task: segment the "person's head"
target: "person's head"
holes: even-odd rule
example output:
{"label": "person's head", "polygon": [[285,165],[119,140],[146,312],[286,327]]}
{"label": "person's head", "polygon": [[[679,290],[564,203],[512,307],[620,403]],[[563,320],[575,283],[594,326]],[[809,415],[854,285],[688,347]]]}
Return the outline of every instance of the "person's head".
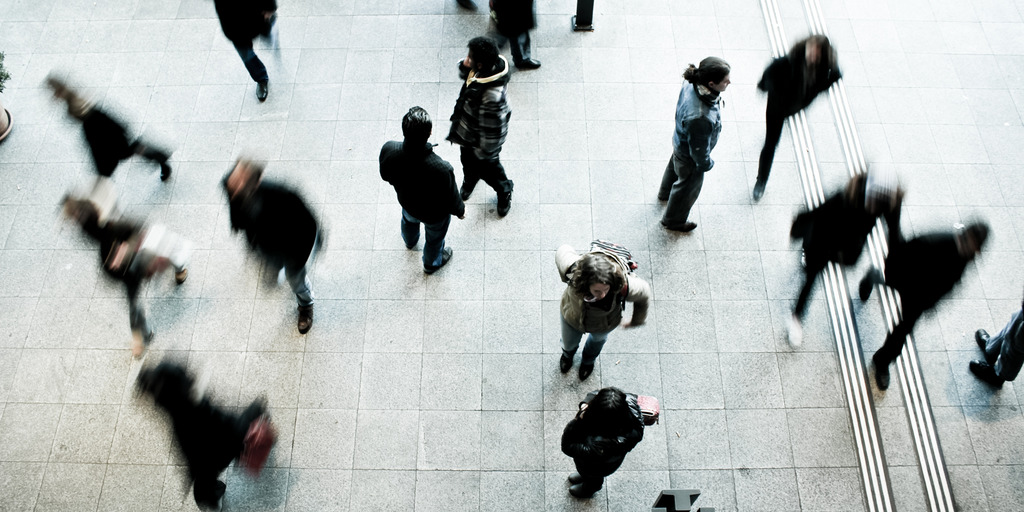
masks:
{"label": "person's head", "polygon": [[426,110],[418,106],[413,106],[404,116],[402,122],[403,135],[407,141],[415,143],[426,143],[430,136],[432,131],[432,122],[430,117]]}
{"label": "person's head", "polygon": [[67,106],[68,114],[78,119],[83,118],[92,108],[92,103],[80,95],[75,91],[63,80],[51,74],[47,76],[45,82],[49,88],[53,91],[54,98],[59,99],[66,102]]}
{"label": "person's head", "polygon": [[498,61],[499,57],[499,51],[497,46],[492,39],[485,37],[475,37],[468,42],[468,57],[474,70],[478,72],[484,71],[488,71],[494,68]]}
{"label": "person's head", "polygon": [[99,213],[96,207],[91,201],[66,195],[62,201],[62,209],[65,216],[79,224],[84,225],[91,221],[98,220]]}
{"label": "person's head", "polygon": [[817,34],[809,37],[803,41],[796,44],[793,49],[793,52],[799,52],[800,45],[803,44],[804,59],[808,66],[815,66],[820,63],[829,64],[833,51],[828,36]]}
{"label": "person's head", "polygon": [[989,232],[989,227],[984,222],[974,222],[965,226],[959,224],[955,226],[957,244],[961,257],[967,260],[973,259],[981,250],[987,240]]}
{"label": "person's head", "polygon": [[683,74],[684,79],[693,84],[703,86],[719,93],[724,92],[729,84],[731,83],[730,78],[731,67],[726,61],[720,58],[711,56],[706,58],[701,61],[699,67],[690,64]]}
{"label": "person's head", "polygon": [[588,300],[601,300],[607,295],[623,288],[625,279],[619,267],[606,256],[596,253],[587,253],[576,264],[576,269],[570,284],[579,296]]}
{"label": "person's head", "polygon": [[235,166],[228,174],[224,180],[223,185],[227,193],[230,200],[243,199],[251,195],[257,188],[262,178],[264,169],[262,164],[257,162],[240,158],[236,162]]}
{"label": "person's head", "polygon": [[590,429],[605,432],[616,433],[628,430],[634,422],[631,421],[632,415],[627,400],[626,394],[621,390],[615,387],[607,387],[598,391],[597,395],[590,401],[585,410],[580,416]]}

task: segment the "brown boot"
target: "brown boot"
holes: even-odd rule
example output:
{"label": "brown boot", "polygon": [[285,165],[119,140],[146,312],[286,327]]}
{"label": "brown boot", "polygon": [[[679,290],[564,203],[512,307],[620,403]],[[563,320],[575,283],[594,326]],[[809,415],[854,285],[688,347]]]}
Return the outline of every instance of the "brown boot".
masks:
{"label": "brown boot", "polygon": [[298,330],[300,334],[306,334],[311,328],[313,321],[313,305],[307,306],[299,306],[298,310],[299,314],[297,325]]}
{"label": "brown boot", "polygon": [[186,268],[175,273],[175,280],[178,285],[183,284],[186,280],[188,276],[188,269]]}

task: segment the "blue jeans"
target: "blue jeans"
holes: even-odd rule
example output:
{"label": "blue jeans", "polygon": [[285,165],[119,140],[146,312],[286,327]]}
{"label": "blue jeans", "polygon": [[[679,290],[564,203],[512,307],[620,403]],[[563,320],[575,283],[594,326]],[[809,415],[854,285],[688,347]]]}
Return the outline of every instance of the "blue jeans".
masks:
{"label": "blue jeans", "polygon": [[[437,267],[442,264],[444,240],[452,218],[448,214],[443,221],[431,224],[424,223],[425,240],[422,259],[424,267]],[[421,221],[412,216],[403,208],[402,212],[401,229],[402,238],[408,248],[414,247],[419,239]]]}
{"label": "blue jeans", "polygon": [[233,41],[234,46],[251,77],[256,82],[264,82],[269,80],[269,76],[266,68],[256,54],[253,48],[252,41],[244,42],[237,42]]}
{"label": "blue jeans", "polygon": [[1024,320],[1024,311],[1018,311],[1013,314],[1009,323],[998,334],[991,336],[984,350],[986,358],[990,360],[995,359],[994,368],[996,375],[1008,381],[1013,381],[1019,373],[1024,363],[1024,347],[1021,339],[1017,337],[1022,327],[1021,325]]}
{"label": "blue jeans", "polygon": [[[610,332],[600,333],[590,333],[586,342],[582,356],[581,364],[594,364],[602,349]],[[560,317],[561,321],[561,339],[563,352],[567,354],[574,354],[579,346],[584,333],[569,325],[563,317]]]}

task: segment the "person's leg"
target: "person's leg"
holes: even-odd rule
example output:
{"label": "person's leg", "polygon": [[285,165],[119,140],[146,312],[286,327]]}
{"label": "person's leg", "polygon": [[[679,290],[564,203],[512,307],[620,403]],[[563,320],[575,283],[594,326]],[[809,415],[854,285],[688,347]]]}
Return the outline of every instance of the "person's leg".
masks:
{"label": "person's leg", "polygon": [[401,235],[405,244],[408,249],[412,249],[418,242],[420,234],[420,221],[408,214],[408,212],[404,209],[402,210],[401,227]]}
{"label": "person's leg", "polygon": [[911,333],[916,322],[923,313],[924,309],[916,306],[910,301],[904,301],[901,320],[887,337],[882,347],[872,357],[875,366],[876,376],[876,381],[880,389],[887,389],[889,384],[889,366],[901,353],[906,341],[906,337]]}
{"label": "person's leg", "polygon": [[243,42],[233,41],[234,47],[241,58],[252,79],[258,83],[264,83],[269,80],[269,76],[264,65],[258,57],[253,49],[252,41],[245,41]]}
{"label": "person's leg", "polygon": [[669,228],[676,228],[681,227],[687,223],[690,212],[698,197],[701,190],[704,177],[704,173],[698,170],[694,161],[689,156],[674,153],[673,162],[678,178],[672,185],[662,223]]}
{"label": "person's leg", "polygon": [[168,163],[171,154],[144,143],[139,140],[135,140],[131,145],[132,151],[136,154],[151,161],[158,163],[161,169],[161,180],[165,181],[171,176],[171,168]]}
{"label": "person's leg", "polygon": [[1002,329],[1000,333],[990,339],[985,351],[987,358],[990,352],[995,352],[995,361],[993,365],[996,375],[1005,380],[1014,380],[1024,364],[1024,355],[1019,348],[1013,346],[1012,333],[1019,331],[1023,322],[1022,311],[1018,310],[1013,315],[1007,325]]}
{"label": "person's leg", "polygon": [[139,299],[141,284],[140,280],[134,279],[125,280],[129,309],[130,326],[133,337],[132,353],[137,357],[141,355],[145,348],[152,340],[153,336],[153,332],[147,321],[144,308]]}
{"label": "person's leg", "polygon": [[308,277],[306,265],[300,267],[294,268],[285,267],[285,274],[288,282],[296,296],[298,304],[300,307],[308,307],[313,305],[314,301],[313,293],[311,283]]}
{"label": "person's leg", "polygon": [[610,332],[603,333],[590,333],[584,346],[581,364],[588,364],[593,365],[600,354],[604,345],[606,342]]}
{"label": "person's leg", "polygon": [[793,314],[797,319],[802,319],[811,293],[817,277],[820,272],[824,270],[825,266],[827,265],[827,261],[816,258],[808,259],[805,269],[805,280],[800,292],[794,309]]}
{"label": "person's leg", "polygon": [[424,267],[440,267],[443,263],[443,250],[445,247],[445,236],[449,227],[451,218],[450,216],[446,216],[443,221],[433,224],[424,224],[425,240],[423,251],[423,263]]}
{"label": "person's leg", "polygon": [[479,172],[480,163],[472,148],[460,146],[460,159],[463,166],[463,181],[460,192],[463,200],[467,200],[472,193],[480,179],[480,170]]}
{"label": "person's leg", "polygon": [[766,135],[764,145],[760,154],[757,181],[765,183],[768,179],[773,161],[775,152],[780,141],[786,115],[775,112],[773,108],[769,107],[766,112]]}
{"label": "person's leg", "polygon": [[673,184],[679,179],[674,163],[676,159],[674,152],[669,160],[664,173],[657,197],[661,201],[667,201],[669,198]]}
{"label": "person's leg", "polygon": [[478,151],[475,155],[479,160],[480,177],[497,193],[497,211],[500,216],[506,215],[510,209],[511,202],[514,183],[507,176],[499,158],[500,150],[488,155],[481,155]]}
{"label": "person's leg", "polygon": [[563,354],[564,354],[571,358],[576,352],[581,342],[584,333],[576,329],[572,326],[560,315],[561,327],[561,342]]}
{"label": "person's leg", "polygon": [[203,510],[219,508],[220,501],[224,494],[226,489],[226,485],[217,479],[217,475],[213,474],[204,474],[195,477],[193,493],[196,504]]}

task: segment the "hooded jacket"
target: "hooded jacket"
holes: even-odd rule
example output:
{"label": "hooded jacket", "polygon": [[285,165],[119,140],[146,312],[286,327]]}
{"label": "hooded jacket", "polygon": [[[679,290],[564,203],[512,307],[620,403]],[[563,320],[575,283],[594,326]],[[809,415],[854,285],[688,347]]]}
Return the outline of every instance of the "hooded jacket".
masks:
{"label": "hooded jacket", "polygon": [[462,216],[465,212],[465,206],[460,194],[452,166],[433,152],[434,145],[429,143],[413,144],[407,142],[389,141],[382,147],[379,158],[381,178],[389,182],[395,189],[400,204],[409,214],[422,222],[429,224],[440,222],[450,215]]}
{"label": "hooded jacket", "polygon": [[709,155],[717,143],[721,128],[721,123],[718,97],[712,98],[700,95],[697,90],[697,85],[686,82],[682,87],[676,107],[676,127],[673,138],[674,149],[677,153],[691,157],[694,161],[699,172],[707,172],[713,167],[714,162]]}
{"label": "hooded jacket", "polygon": [[629,408],[631,424],[626,432],[609,432],[602,429],[602,425],[594,425],[586,421],[585,412],[577,414],[576,418],[570,421],[564,430],[561,442],[563,453],[573,458],[578,472],[582,475],[590,477],[604,477],[613,473],[622,463],[626,454],[634,448],[643,438],[643,417],[635,395],[626,393],[626,402]]}
{"label": "hooded jacket", "polygon": [[493,158],[497,156],[507,135],[508,122],[511,114],[507,101],[507,87],[509,79],[509,67],[505,58],[499,55],[499,60],[493,73],[484,77],[459,62],[459,75],[465,80],[451,118],[452,124],[447,140],[465,147],[476,149],[483,156]]}
{"label": "hooded jacket", "polygon": [[[580,332],[597,333],[610,332],[620,325],[623,313],[621,305],[623,290],[610,291],[610,310],[604,310],[594,304],[604,303],[588,303],[569,285],[563,291],[560,308],[562,316],[569,325]],[[634,303],[631,323],[634,327],[645,323],[649,304],[650,288],[647,282],[637,276],[623,271],[627,282],[624,300]],[[562,282],[568,282],[580,257],[569,245],[563,245],[556,252],[556,264]],[[605,255],[621,268],[621,264],[614,256]]]}
{"label": "hooded jacket", "polygon": [[234,42],[250,42],[258,36],[268,33],[269,25],[262,12],[273,12],[277,10],[276,0],[214,0],[215,8],[220,21],[223,32],[228,39]]}

